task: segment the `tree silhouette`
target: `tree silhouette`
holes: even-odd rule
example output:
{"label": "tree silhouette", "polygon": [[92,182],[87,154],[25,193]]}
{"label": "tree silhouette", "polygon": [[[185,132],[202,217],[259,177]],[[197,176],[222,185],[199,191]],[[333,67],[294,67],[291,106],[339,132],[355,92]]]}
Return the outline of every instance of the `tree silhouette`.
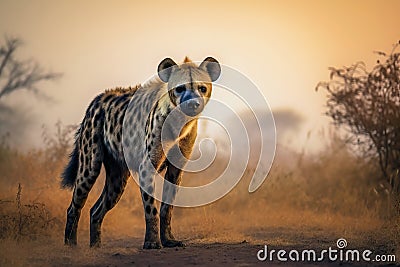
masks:
{"label": "tree silhouette", "polygon": [[382,177],[390,184],[392,192],[398,196],[400,192],[400,82],[400,53],[396,52],[400,42],[395,44],[390,54],[382,52],[375,52],[384,59],[382,62],[378,60],[376,64],[370,72],[367,71],[364,62],[358,62],[349,67],[337,68],[330,68],[330,81],[326,82],[320,82],[315,89],[321,88],[326,90],[328,94],[326,115],[332,118],[336,125],[344,126],[346,130],[351,133],[352,140],[364,153],[364,155],[378,163],[382,173]]}
{"label": "tree silhouette", "polygon": [[21,60],[16,58],[16,52],[22,44],[21,40],[17,38],[8,39],[6,36],[4,44],[0,45],[0,99],[7,95],[20,90],[25,90],[30,91],[37,95],[40,94],[39,88],[37,87],[40,82],[45,81],[54,80],[61,77],[61,73],[45,72],[41,66],[35,61],[31,59],[27,60]]}
{"label": "tree silhouette", "polygon": [[20,59],[17,54],[23,43],[20,38],[9,38],[5,37],[2,43],[0,41],[0,128],[0,134],[1,142],[7,142],[11,141],[19,146],[25,138],[26,129],[32,121],[31,114],[27,111],[25,107],[17,106],[12,106],[4,100],[9,96],[16,92],[24,90],[33,94],[46,100],[50,99],[47,95],[40,91],[39,87],[43,82],[55,80],[61,77],[61,73],[47,72],[33,59]]}

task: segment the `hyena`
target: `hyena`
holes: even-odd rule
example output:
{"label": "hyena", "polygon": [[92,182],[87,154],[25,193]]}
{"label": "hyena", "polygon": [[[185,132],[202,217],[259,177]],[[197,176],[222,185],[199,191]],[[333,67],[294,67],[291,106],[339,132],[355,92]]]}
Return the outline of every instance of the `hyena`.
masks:
{"label": "hyena", "polygon": [[[143,249],[183,246],[182,242],[175,239],[171,229],[172,202],[161,203],[159,211],[152,193],[155,191],[154,175],[165,169],[164,179],[173,184],[180,185],[183,167],[190,156],[197,133],[197,118],[211,97],[212,83],[220,76],[221,68],[217,60],[209,56],[198,66],[187,58],[179,66],[170,58],[163,59],[158,67],[158,77],[144,84],[133,87],[108,90],[94,98],[87,110],[84,118],[76,134],[74,148],[70,156],[70,160],[62,175],[62,186],[73,189],[72,201],[67,211],[65,234],[65,245],[77,245],[77,229],[81,210],[85,203],[89,193],[99,174],[103,163],[106,171],[106,181],[102,193],[90,211],[90,246],[99,246],[101,242],[101,225],[106,213],[116,205],[120,198],[130,175],[138,175],[145,217],[146,228]],[[175,199],[176,189],[170,191],[164,183],[163,194],[169,194],[171,199]],[[173,164],[168,160],[171,153],[177,159],[178,164]],[[166,141],[161,138],[161,129],[166,129],[167,135]],[[170,120],[166,120],[173,110],[176,115]],[[128,165],[123,149],[130,160]]]}

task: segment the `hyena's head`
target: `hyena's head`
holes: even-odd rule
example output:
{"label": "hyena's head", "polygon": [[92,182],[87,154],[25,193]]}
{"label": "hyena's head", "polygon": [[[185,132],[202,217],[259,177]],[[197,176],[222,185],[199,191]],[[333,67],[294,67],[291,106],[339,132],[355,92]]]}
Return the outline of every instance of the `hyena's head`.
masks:
{"label": "hyena's head", "polygon": [[208,57],[198,66],[187,58],[185,60],[181,65],[177,65],[172,59],[168,58],[164,59],[158,66],[158,75],[163,82],[167,83],[169,95],[171,102],[182,110],[182,112],[188,116],[195,117],[203,110],[211,95],[212,89],[212,83],[220,77],[221,67],[217,60],[211,57]]}

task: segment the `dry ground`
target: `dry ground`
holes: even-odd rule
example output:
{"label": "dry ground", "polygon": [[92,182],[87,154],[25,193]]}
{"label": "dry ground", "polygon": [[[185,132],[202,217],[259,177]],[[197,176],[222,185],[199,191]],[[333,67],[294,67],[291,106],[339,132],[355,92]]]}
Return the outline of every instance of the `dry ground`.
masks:
{"label": "dry ground", "polygon": [[[247,189],[252,168],[250,164],[245,177],[235,189],[217,202],[198,208],[178,208],[174,209],[173,226],[175,235],[186,242],[187,247],[147,251],[142,249],[144,230],[143,210],[137,185],[131,179],[120,202],[106,217],[103,224],[103,247],[98,249],[89,249],[89,210],[101,192],[105,180],[102,174],[90,195],[81,217],[78,236],[78,248],[68,248],[63,245],[63,235],[66,211],[71,197],[71,191],[60,189],[58,176],[66,162],[66,155],[69,148],[67,141],[61,138],[49,140],[45,149],[20,152],[4,145],[0,145],[0,266],[199,266],[203,266],[304,265],[351,265],[362,266],[366,263],[336,262],[302,263],[258,262],[256,254],[265,244],[271,249],[283,249],[287,251],[294,249],[311,249],[320,250],[335,247],[337,238],[346,238],[349,249],[369,249],[378,254],[396,254],[399,260],[399,218],[393,211],[383,188],[379,186],[379,175],[370,163],[361,160],[350,153],[340,140],[336,140],[326,152],[309,156],[280,152],[267,180],[257,192],[249,194]],[[225,164],[223,159],[217,159],[207,173],[183,176],[185,185],[201,184],[206,182],[203,178],[219,172]]]}

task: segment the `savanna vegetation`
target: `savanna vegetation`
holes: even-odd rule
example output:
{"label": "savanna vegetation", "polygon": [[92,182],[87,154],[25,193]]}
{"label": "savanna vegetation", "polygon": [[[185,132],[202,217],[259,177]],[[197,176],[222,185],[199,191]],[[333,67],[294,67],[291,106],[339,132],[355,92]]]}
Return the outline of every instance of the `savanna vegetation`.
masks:
{"label": "savanna vegetation", "polygon": [[[277,158],[266,181],[259,190],[252,194],[247,192],[251,169],[247,170],[245,176],[236,188],[226,196],[214,203],[198,208],[176,208],[174,222],[176,234],[190,242],[198,243],[221,242],[237,242],[264,243],[279,246],[302,246],[308,243],[315,245],[332,244],[338,237],[345,237],[356,247],[370,247],[383,251],[395,252],[400,240],[398,220],[390,202],[389,193],[381,182],[379,168],[353,152],[347,143],[332,132],[320,136],[329,140],[325,151],[310,155],[297,153],[279,145]],[[74,128],[57,124],[55,136],[49,136],[45,128],[43,136],[44,148],[22,152],[7,146],[6,140],[0,144],[0,249],[2,265],[17,264],[25,264],[32,261],[39,265],[66,258],[67,262],[79,264],[96,257],[94,252],[88,249],[89,210],[100,193],[104,182],[104,171],[97,182],[82,213],[79,237],[81,251],[69,252],[63,245],[63,234],[66,210],[69,204],[71,192],[60,189],[59,176],[67,160]],[[105,219],[103,230],[106,244],[112,240],[137,240],[137,248],[141,246],[141,239],[144,229],[142,207],[138,187],[131,178],[119,204]],[[185,174],[183,183],[188,185],[201,183],[201,177],[207,177],[225,165],[226,159],[218,158],[209,170],[196,174]],[[80,253],[77,259],[75,253]]]}
{"label": "savanna vegetation", "polygon": [[[340,69],[332,68],[332,80],[318,85],[328,91],[327,113],[337,125],[346,127],[350,135],[344,138],[333,129],[318,136],[325,141],[325,149],[308,155],[278,144],[277,155],[267,179],[256,193],[249,194],[247,190],[253,168],[250,164],[238,186],[223,198],[206,206],[195,208],[176,208],[174,220],[176,235],[195,246],[219,243],[260,245],[267,244],[281,248],[310,247],[315,249],[333,246],[338,238],[345,237],[352,248],[367,248],[383,253],[395,253],[400,257],[400,220],[397,206],[393,204],[393,196],[398,190],[395,182],[399,177],[399,54],[394,51],[388,55],[381,53],[386,59],[378,63],[370,73],[362,63]],[[101,192],[104,182],[104,170],[95,185],[83,210],[78,234],[79,250],[72,250],[63,246],[63,235],[66,212],[72,192],[60,188],[60,175],[68,159],[76,127],[56,123],[54,132],[43,127],[43,147],[23,151],[9,145],[7,134],[0,143],[0,265],[69,265],[102,264],[110,257],[137,252],[141,245],[144,228],[142,206],[138,187],[131,178],[119,204],[106,216],[103,226],[105,250],[92,250],[88,249],[89,210]],[[221,156],[216,159],[211,167],[199,173],[185,173],[183,181],[184,185],[207,183],[206,177],[211,177],[225,167],[227,159]],[[12,47],[20,43],[7,42]],[[18,65],[18,61],[8,61]],[[55,79],[51,76],[38,76]]]}
{"label": "savanna vegetation", "polygon": [[358,153],[362,153],[363,158],[380,167],[382,180],[386,182],[391,194],[398,198],[400,191],[400,54],[397,50],[400,45],[400,40],[388,54],[384,52],[377,52],[384,60],[377,60],[376,65],[369,72],[364,62],[358,62],[348,67],[338,68],[330,68],[331,73],[329,82],[322,82],[316,87],[326,90],[328,94],[327,107],[327,114],[337,126],[344,128],[349,134],[348,142],[353,144]]}

